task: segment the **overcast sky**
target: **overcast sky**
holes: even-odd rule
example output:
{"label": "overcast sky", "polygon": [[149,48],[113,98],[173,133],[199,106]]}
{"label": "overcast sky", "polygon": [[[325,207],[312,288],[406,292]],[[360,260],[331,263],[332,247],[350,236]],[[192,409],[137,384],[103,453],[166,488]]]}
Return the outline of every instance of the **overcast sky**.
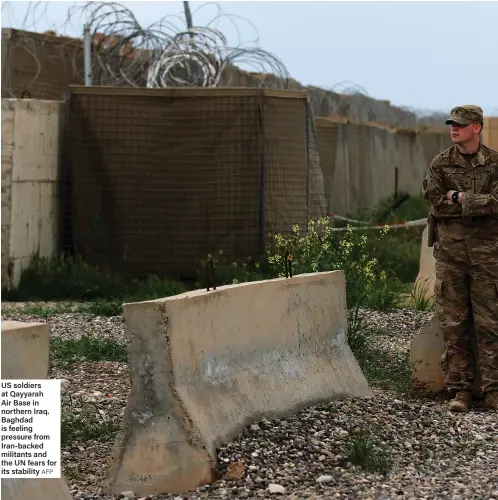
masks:
{"label": "overcast sky", "polygon": [[[498,115],[498,2],[309,2],[217,2],[224,13],[243,17],[256,26],[257,32],[244,20],[234,18],[242,42],[250,42],[259,35],[259,46],[279,57],[293,77],[302,83],[331,88],[341,82],[353,82],[374,98],[389,100],[396,105],[447,112],[451,107],[460,104],[479,104],[487,115]],[[2,27],[24,28],[33,31],[52,29],[74,36],[82,36],[82,17],[73,17],[71,26],[65,22],[69,7],[83,2],[2,2]],[[183,13],[183,1],[155,2],[119,2],[132,10],[139,22],[145,27],[168,15]],[[190,2],[194,24],[205,25],[217,15],[216,6],[198,2]],[[238,44],[236,32],[227,18],[217,26],[227,37],[231,45]],[[39,4],[50,4],[45,9]]]}

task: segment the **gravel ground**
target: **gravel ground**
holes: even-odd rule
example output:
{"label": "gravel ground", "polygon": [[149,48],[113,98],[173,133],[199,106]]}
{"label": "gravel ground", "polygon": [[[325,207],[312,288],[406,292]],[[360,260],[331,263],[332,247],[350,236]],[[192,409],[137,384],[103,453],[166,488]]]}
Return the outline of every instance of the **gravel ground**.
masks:
{"label": "gravel ground", "polygon": [[[307,409],[285,420],[262,421],[249,427],[244,433],[219,451],[220,468],[223,478],[212,485],[182,496],[160,495],[148,498],[157,500],[175,498],[280,498],[405,499],[498,500],[498,419],[496,413],[485,412],[478,407],[468,414],[453,414],[447,411],[443,398],[419,399],[376,389],[372,399],[337,401]],[[109,362],[81,363],[70,369],[51,370],[50,377],[63,379],[64,398],[72,398],[75,412],[81,408],[81,400],[92,408],[101,420],[120,423],[130,389],[127,363]],[[121,498],[102,494],[99,485],[105,474],[112,444],[92,441],[72,444],[62,449],[63,470],[74,499],[112,499]],[[398,352],[406,350],[415,332],[431,318],[433,314],[407,310],[385,312],[365,311],[370,324],[386,330],[390,333],[377,339],[386,349]],[[75,313],[62,314],[49,318],[53,335],[65,339],[79,337],[84,334],[124,340],[121,318],[101,318]],[[365,429],[371,432],[377,450],[384,450],[389,466],[387,475],[357,470],[348,460],[348,443],[357,429]],[[10,312],[8,319],[36,319]]]}

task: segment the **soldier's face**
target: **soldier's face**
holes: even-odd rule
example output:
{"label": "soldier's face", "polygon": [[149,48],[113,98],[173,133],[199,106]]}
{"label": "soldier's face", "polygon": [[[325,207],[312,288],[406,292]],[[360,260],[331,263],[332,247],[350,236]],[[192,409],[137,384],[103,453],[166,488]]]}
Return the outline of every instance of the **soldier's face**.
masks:
{"label": "soldier's face", "polygon": [[458,144],[463,144],[474,140],[475,137],[479,135],[480,125],[471,123],[471,124],[464,126],[453,123],[451,126],[451,138],[453,143]]}

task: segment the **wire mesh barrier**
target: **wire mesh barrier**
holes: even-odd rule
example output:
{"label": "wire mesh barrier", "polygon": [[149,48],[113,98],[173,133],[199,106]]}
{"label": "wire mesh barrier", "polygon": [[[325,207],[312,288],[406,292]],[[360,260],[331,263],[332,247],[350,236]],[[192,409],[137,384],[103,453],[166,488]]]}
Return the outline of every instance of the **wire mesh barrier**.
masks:
{"label": "wire mesh barrier", "polygon": [[262,253],[270,235],[277,232],[288,234],[294,224],[306,225],[309,216],[324,216],[327,212],[320,167],[308,130],[310,119],[306,92],[243,89],[148,89],[72,87],[67,102],[66,170],[70,172],[72,236],[73,251],[81,255],[90,263],[130,277],[143,277],[149,274],[174,276],[187,279],[194,277],[201,259],[220,250],[232,258],[256,257]]}
{"label": "wire mesh barrier", "polygon": [[[324,184],[324,191],[328,206],[331,212],[338,209],[337,204],[333,202],[333,198],[332,187],[334,182],[338,182],[340,178],[340,172],[335,173],[336,167],[336,156],[338,152],[339,131],[340,125],[339,121],[327,120],[316,118],[315,124],[319,154],[321,161],[321,167]],[[343,186],[345,186],[345,179],[343,179]]]}

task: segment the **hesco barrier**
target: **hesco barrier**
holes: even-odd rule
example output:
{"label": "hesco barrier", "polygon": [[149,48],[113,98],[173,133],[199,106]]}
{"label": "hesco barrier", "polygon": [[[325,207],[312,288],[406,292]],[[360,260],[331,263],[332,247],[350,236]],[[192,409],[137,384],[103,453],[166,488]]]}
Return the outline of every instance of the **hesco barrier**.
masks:
{"label": "hesco barrier", "polygon": [[420,133],[416,130],[392,128],[386,125],[371,123],[357,123],[347,119],[338,117],[323,118],[318,116],[315,120],[318,146],[323,174],[325,194],[330,212],[346,215],[355,213],[359,210],[372,208],[385,198],[394,195],[396,188],[396,168],[398,193],[405,192],[412,196],[420,196],[422,184],[430,161],[438,153],[447,148],[447,134],[443,132]]}
{"label": "hesco barrier", "polygon": [[317,217],[327,214],[321,171],[313,146],[308,100],[305,92],[252,89],[142,89],[91,87],[71,87],[68,101],[67,144],[74,250],[91,263],[131,277],[142,277],[150,273],[188,278],[194,276],[200,259],[221,249],[234,258],[256,256],[263,252],[270,233],[289,233],[293,224],[305,225],[309,216]]}
{"label": "hesco barrier", "polygon": [[66,37],[48,36],[44,34],[28,32],[21,30],[2,28],[2,98],[27,98],[49,100],[58,100],[62,98],[69,84],[77,84],[83,81],[83,48],[81,40]]}
{"label": "hesco barrier", "polygon": [[420,139],[422,142],[427,168],[434,158],[434,157],[452,146],[452,143],[449,131],[444,129],[442,130],[433,130],[421,131],[420,135]]}

